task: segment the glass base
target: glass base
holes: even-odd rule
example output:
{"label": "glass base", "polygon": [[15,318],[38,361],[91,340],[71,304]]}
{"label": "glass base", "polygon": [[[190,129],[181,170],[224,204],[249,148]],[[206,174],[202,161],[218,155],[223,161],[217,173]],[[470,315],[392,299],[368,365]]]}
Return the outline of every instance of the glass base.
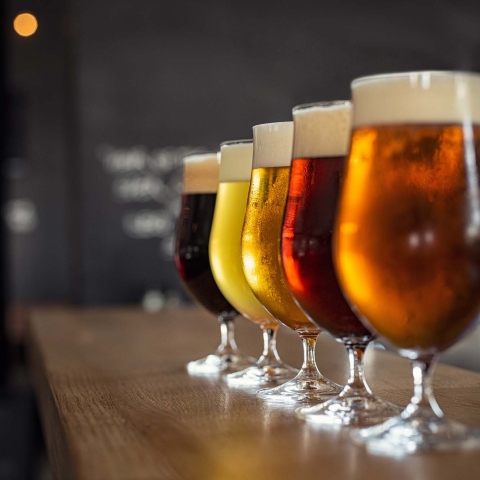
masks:
{"label": "glass base", "polygon": [[415,416],[406,418],[402,415],[393,418],[379,425],[354,431],[351,435],[355,442],[363,444],[370,453],[397,457],[424,451],[443,451],[473,449],[480,449],[480,429],[467,426],[452,420],[448,420],[442,417],[419,418]]}
{"label": "glass base", "polygon": [[370,425],[379,423],[384,421],[399,413],[401,408],[365,391],[360,391],[344,390],[340,395],[320,405],[301,408],[296,411],[298,417],[310,423],[330,426],[351,425]]}
{"label": "glass base", "polygon": [[186,367],[188,372],[193,375],[212,375],[227,374],[243,370],[249,366],[254,365],[256,361],[254,358],[241,354],[229,353],[221,354],[215,353],[198,360],[189,362]]}
{"label": "glass base", "polygon": [[259,387],[283,382],[292,378],[299,370],[280,362],[257,365],[254,365],[241,371],[227,375],[225,378],[228,384],[232,386],[247,387]]}
{"label": "glass base", "polygon": [[268,389],[261,390],[257,392],[257,396],[265,401],[277,403],[296,403],[317,404],[326,401],[334,395],[338,395],[341,391],[342,387],[326,378],[318,372],[313,374],[302,371],[302,369],[296,377],[280,386]]}

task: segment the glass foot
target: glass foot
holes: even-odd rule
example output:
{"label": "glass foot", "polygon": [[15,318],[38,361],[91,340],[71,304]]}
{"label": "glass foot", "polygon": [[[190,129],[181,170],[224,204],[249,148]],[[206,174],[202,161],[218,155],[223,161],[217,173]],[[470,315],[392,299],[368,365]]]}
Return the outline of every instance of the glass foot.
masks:
{"label": "glass foot", "polygon": [[228,384],[232,386],[257,387],[279,383],[291,379],[299,370],[282,363],[272,363],[270,364],[254,365],[241,371],[227,375],[225,378]]}
{"label": "glass foot", "polygon": [[211,375],[228,374],[233,372],[237,372],[255,364],[256,360],[254,358],[241,354],[229,353],[221,354],[215,353],[198,360],[189,362],[187,365],[187,371],[193,375]]}
{"label": "glass foot", "polygon": [[326,401],[334,395],[338,395],[342,388],[337,384],[329,380],[319,373],[313,374],[307,374],[301,370],[297,376],[291,380],[277,387],[261,390],[256,393],[258,397],[269,402],[282,403],[300,403],[317,404]]}
{"label": "glass foot", "polygon": [[480,448],[480,429],[467,426],[457,422],[440,417],[421,418],[415,417],[406,417],[402,414],[376,426],[357,430],[351,433],[352,438],[358,443],[364,444],[370,453],[397,457],[417,452],[437,450],[443,451]]}
{"label": "glass foot", "polygon": [[340,395],[320,405],[301,408],[296,411],[298,417],[310,423],[333,426],[337,425],[370,425],[382,422],[401,412],[401,408],[367,392],[363,391],[357,393],[345,390]]}

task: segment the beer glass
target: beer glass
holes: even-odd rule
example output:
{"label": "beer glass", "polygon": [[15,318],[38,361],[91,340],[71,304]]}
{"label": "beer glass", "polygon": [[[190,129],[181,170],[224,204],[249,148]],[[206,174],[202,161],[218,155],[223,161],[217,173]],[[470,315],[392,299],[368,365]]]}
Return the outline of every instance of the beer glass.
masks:
{"label": "beer glass", "polygon": [[416,72],[360,78],[352,83],[354,110],[352,139],[345,182],[336,229],[336,264],[342,287],[363,322],[389,343],[402,355],[413,360],[414,395],[402,414],[381,425],[356,432],[355,438],[366,443],[371,450],[398,455],[423,450],[480,446],[479,431],[445,418],[433,396],[431,384],[432,373],[438,354],[457,342],[474,324],[480,310],[480,75],[454,72]]}
{"label": "beer glass", "polygon": [[234,318],[239,314],[224,297],[214,281],[208,255],[208,246],[218,185],[219,161],[217,153],[190,154],[184,158],[183,186],[181,211],[177,226],[176,245],[174,257],[177,270],[187,290],[199,304],[218,318],[221,330],[221,343],[215,352],[202,359],[187,363],[188,372],[195,374],[217,374],[221,372],[232,372],[243,369],[255,362],[252,358],[244,356],[237,348],[234,336]]}
{"label": "beer glass", "polygon": [[251,174],[253,149],[252,140],[240,140],[221,144],[221,160],[218,192],[210,241],[210,260],[214,277],[225,298],[244,316],[260,326],[263,332],[264,342],[264,351],[256,364],[243,371],[227,375],[226,380],[231,385],[256,387],[270,384],[292,378],[297,371],[282,362],[276,350],[276,335],[279,325],[278,321],[266,311],[254,295],[247,282],[242,268],[241,249],[241,235],[244,219]]}
{"label": "beer glass", "polygon": [[289,182],[293,137],[293,121],[260,125],[253,127],[253,166],[242,236],[242,256],[243,268],[247,282],[257,298],[272,316],[289,328],[297,332],[303,342],[304,356],[303,366],[296,377],[283,385],[259,391],[257,395],[266,400],[277,402],[299,402],[318,403],[326,400],[326,395],[340,392],[339,386],[320,375],[315,362],[315,345],[320,329],[309,320],[296,304],[289,290],[281,264],[280,243],[283,218]]}
{"label": "beer glass", "polygon": [[340,101],[299,106],[293,109],[294,127],[294,142],[290,181],[282,235],[282,260],[288,284],[299,305],[310,319],[346,347],[350,364],[350,376],[345,387],[338,396],[320,405],[302,408],[297,411],[298,415],[307,421],[330,425],[345,425],[377,423],[395,414],[398,410],[392,405],[373,394],[365,381],[362,363],[365,350],[372,337],[371,333],[356,317],[342,295],[333,266],[332,253],[332,234],[342,178],[344,161],[347,150],[351,126],[351,103]]}

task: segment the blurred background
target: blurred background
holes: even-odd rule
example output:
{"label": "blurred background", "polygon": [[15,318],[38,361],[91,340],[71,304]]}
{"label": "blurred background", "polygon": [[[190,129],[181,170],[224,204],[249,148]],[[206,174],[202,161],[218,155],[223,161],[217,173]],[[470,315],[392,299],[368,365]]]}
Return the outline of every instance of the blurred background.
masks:
{"label": "blurred background", "polygon": [[[199,147],[216,148],[221,141],[249,137],[254,124],[291,119],[291,107],[299,103],[349,98],[350,79],[374,73],[431,69],[480,70],[480,5],[479,1],[435,0],[388,2],[302,2],[207,0],[202,2],[145,0],[4,0],[1,4],[0,85],[1,216],[0,257],[2,315],[0,333],[1,375],[4,387],[0,403],[0,479],[48,478],[32,397],[22,368],[26,321],[29,306],[42,304],[61,305],[141,304],[151,310],[186,300],[172,262],[174,226],[181,186],[181,159],[186,152]],[[449,363],[480,371],[479,335],[462,343],[443,358]]]}

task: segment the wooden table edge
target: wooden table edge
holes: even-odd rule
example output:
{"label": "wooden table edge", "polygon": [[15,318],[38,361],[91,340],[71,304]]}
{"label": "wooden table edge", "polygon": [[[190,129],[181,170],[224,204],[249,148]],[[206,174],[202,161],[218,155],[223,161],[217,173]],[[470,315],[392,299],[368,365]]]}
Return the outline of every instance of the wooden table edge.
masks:
{"label": "wooden table edge", "polygon": [[79,478],[74,469],[73,453],[69,450],[66,432],[62,425],[64,424],[60,415],[55,395],[47,378],[45,365],[36,338],[33,332],[34,328],[33,316],[29,319],[27,342],[28,360],[29,371],[38,405],[41,426],[47,449],[47,454],[54,478],[67,478],[72,480],[76,480]]}

